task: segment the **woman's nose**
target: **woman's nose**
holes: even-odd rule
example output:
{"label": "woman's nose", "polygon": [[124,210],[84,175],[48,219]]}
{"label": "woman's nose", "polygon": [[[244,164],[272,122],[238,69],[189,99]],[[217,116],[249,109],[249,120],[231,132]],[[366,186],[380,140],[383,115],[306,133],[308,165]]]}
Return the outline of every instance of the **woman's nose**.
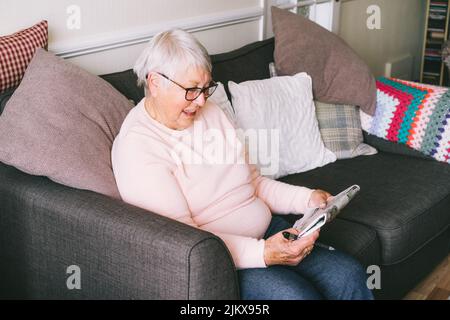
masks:
{"label": "woman's nose", "polygon": [[205,102],[206,104],[206,99],[204,94],[203,92],[193,101],[197,102],[195,103],[201,107],[204,106]]}

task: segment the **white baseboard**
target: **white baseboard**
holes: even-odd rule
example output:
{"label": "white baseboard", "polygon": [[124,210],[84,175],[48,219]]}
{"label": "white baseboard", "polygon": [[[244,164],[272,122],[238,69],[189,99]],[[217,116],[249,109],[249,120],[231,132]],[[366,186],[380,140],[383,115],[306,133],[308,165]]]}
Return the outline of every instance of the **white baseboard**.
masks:
{"label": "white baseboard", "polygon": [[409,53],[399,57],[392,59],[385,63],[385,67],[384,76],[387,77],[392,77],[401,79],[406,80],[412,80],[413,74],[412,76],[412,71],[414,68],[414,56]]}

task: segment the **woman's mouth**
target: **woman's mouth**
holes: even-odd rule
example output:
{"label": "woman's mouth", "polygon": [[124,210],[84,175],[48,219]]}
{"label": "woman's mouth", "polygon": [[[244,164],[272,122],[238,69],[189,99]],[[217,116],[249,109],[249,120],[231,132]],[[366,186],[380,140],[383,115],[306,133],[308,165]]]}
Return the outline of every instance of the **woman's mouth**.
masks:
{"label": "woman's mouth", "polygon": [[190,117],[194,117],[196,113],[196,110],[193,111],[183,110],[183,114],[184,112],[185,116]]}

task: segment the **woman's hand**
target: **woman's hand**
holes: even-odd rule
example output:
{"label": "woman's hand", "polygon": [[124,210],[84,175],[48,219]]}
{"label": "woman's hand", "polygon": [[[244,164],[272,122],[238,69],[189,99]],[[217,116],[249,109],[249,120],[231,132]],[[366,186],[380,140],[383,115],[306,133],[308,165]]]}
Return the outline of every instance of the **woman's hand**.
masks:
{"label": "woman's hand", "polygon": [[327,202],[332,196],[331,194],[325,191],[318,189],[314,191],[313,192],[309,200],[308,207],[313,208],[315,207],[324,208],[326,207]]}
{"label": "woman's hand", "polygon": [[319,230],[317,230],[307,237],[303,237],[293,241],[291,240],[287,240],[281,233],[287,231],[294,234],[298,234],[297,230],[293,228],[284,230],[272,236],[265,240],[264,256],[264,260],[267,266],[274,265],[286,265],[295,266],[307,256],[312,250],[315,242],[319,235]]}

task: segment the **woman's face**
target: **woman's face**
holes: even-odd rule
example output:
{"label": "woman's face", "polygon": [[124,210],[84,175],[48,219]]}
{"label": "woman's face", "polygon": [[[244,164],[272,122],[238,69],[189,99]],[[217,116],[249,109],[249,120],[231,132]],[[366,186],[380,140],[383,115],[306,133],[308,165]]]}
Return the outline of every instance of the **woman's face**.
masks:
{"label": "woman's face", "polygon": [[[150,103],[156,114],[157,120],[168,127],[175,130],[182,130],[188,128],[193,122],[198,113],[198,109],[206,104],[206,100],[203,93],[193,101],[187,101],[185,98],[186,91],[176,84],[166,79],[159,74],[155,73],[150,77],[156,77],[156,83],[151,80],[149,82],[151,99]],[[203,88],[209,85],[211,78],[210,73],[201,68],[189,68],[185,71],[176,73],[171,79],[186,88],[190,88],[194,87]]]}

